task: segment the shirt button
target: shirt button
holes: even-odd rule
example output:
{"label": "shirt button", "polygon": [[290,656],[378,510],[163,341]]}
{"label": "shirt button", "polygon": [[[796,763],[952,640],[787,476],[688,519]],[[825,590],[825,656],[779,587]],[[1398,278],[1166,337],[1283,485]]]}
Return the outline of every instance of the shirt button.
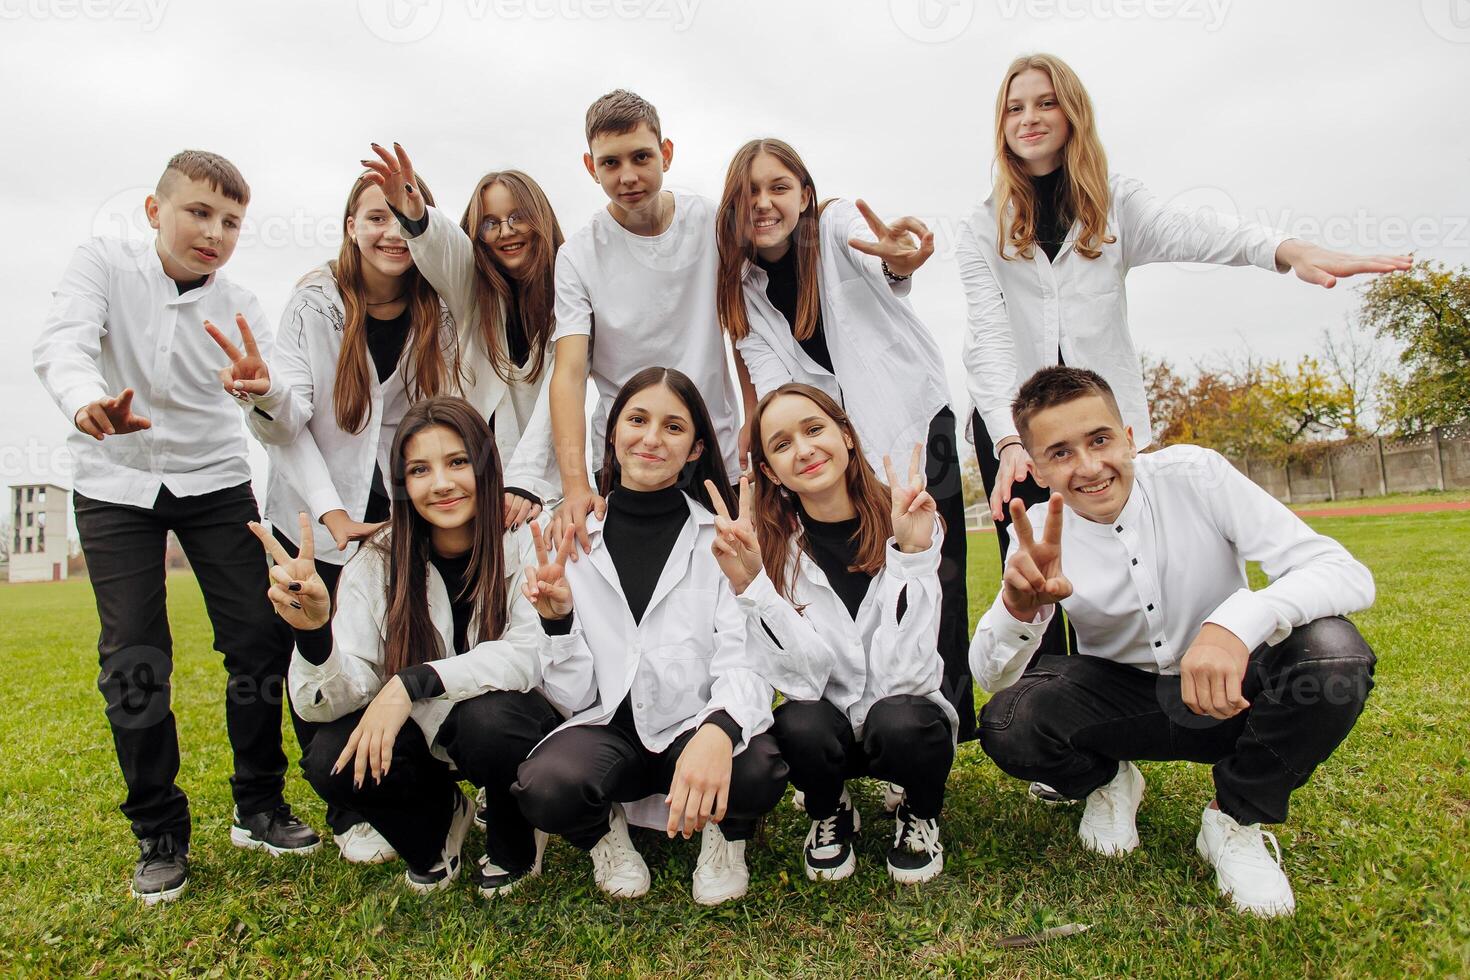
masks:
{"label": "shirt button", "polygon": [[1146,608],[1147,608],[1147,611],[1153,611],[1154,609],[1155,608],[1153,604],[1148,604]]}
{"label": "shirt button", "polygon": [[643,709],[644,705],[642,702],[637,702],[635,706],[635,707],[639,709]]}
{"label": "shirt button", "polygon": [[1029,641],[1029,636],[1024,634],[1023,634],[1018,638],[1022,641]]}
{"label": "shirt button", "polygon": [[1124,530],[1122,525],[1118,525],[1115,527],[1115,531],[1120,533]]}
{"label": "shirt button", "polygon": [[1138,564],[1138,558],[1134,558],[1130,560],[1133,566],[1137,566]]}
{"label": "shirt button", "polygon": [[1154,643],[1154,647],[1159,649],[1162,645],[1162,641],[1157,641],[1157,639]]}

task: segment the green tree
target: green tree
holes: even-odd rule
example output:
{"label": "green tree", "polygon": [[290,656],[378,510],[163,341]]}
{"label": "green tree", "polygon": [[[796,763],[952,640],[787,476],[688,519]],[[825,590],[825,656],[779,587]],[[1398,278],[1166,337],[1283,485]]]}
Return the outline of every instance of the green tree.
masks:
{"label": "green tree", "polygon": [[1405,371],[1400,376],[1387,378],[1384,387],[1385,414],[1405,433],[1418,433],[1435,426],[1457,423],[1470,418],[1470,271],[1424,260],[1406,272],[1378,277],[1366,288],[1360,319],[1381,337],[1391,338],[1403,346],[1398,359]]}

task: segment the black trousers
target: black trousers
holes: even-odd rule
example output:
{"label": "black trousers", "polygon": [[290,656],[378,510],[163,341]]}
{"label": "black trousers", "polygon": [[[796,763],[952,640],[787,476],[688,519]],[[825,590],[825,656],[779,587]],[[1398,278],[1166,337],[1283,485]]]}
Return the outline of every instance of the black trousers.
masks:
{"label": "black trousers", "polygon": [[791,783],[805,794],[806,813],[816,820],[835,814],[845,779],[868,775],[904,786],[910,810],[921,819],[937,818],[943,806],[945,785],[955,754],[949,723],[940,707],[927,698],[913,695],[895,695],[875,702],[864,721],[862,739],[857,739],[845,714],[828,701],[787,701],[775,709],[773,731],[783,758],[789,766]]}
{"label": "black trousers", "polygon": [[186,794],[176,784],[180,760],[175,718],[171,705],[172,644],[166,606],[165,552],[167,531],[173,530],[188,558],[201,589],[214,634],[214,648],[222,654],[227,673],[225,717],[235,767],[230,780],[235,804],[244,815],[270,810],[281,803],[287,764],[280,735],[285,676],[293,638],[266,598],[268,580],[263,552],[245,522],[259,519],[249,482],[207,494],[180,498],[162,488],[152,508],[113,504],[74,494],[76,520],[100,619],[98,682],[128,794],[121,807],[139,838],[170,832],[186,841],[191,821]]}
{"label": "black trousers", "polygon": [[1242,691],[1251,707],[1223,722],[1191,712],[1181,701],[1179,676],[1165,676],[1089,656],[1045,657],[986,704],[981,716],[981,745],[1003,771],[1022,779],[1041,780],[1073,799],[1081,799],[1115,777],[1120,760],[1176,760],[1211,763],[1219,808],[1242,824],[1285,821],[1290,797],[1352,730],[1372,686],[1375,656],[1351,622],[1332,616],[1301,627],[1275,648],[1264,645],[1252,653]]}
{"label": "black trousers", "polygon": [[[968,617],[967,579],[967,545],[962,478],[954,413],[946,406],[931,421],[927,439],[926,468],[927,488],[936,501],[937,510],[944,523],[939,574],[941,598],[938,646],[944,666],[941,691],[955,708],[959,721],[959,739],[963,741],[975,738],[975,715],[972,680],[968,664],[970,636]],[[895,468],[903,465],[903,460],[894,460]]]}
{"label": "black trousers", "polygon": [[412,719],[406,722],[394,744],[388,774],[377,784],[367,775],[361,788],[354,788],[351,764],[333,776],[331,771],[366,709],[318,726],[302,763],[308,780],[327,803],[359,813],[389,842],[414,872],[426,872],[439,862],[451,819],[460,777],[486,789],[487,806],[486,851],[493,863],[511,872],[531,868],[535,854],[533,830],[509,793],[518,768],[532,748],[560,722],[560,716],[538,692],[490,692],[456,704],[438,731],[435,741],[453,761],[453,767],[433,755],[421,729]]}
{"label": "black trousers", "polygon": [[[978,411],[973,411],[971,421],[977,459],[986,496],[983,506],[989,507],[989,495],[993,492],[999,469],[999,461],[995,455],[993,442]],[[1039,646],[1031,661],[1034,665],[1040,657],[1048,655],[1064,656],[1076,648],[1075,634],[1064,614],[1052,617]],[[1019,497],[1028,507],[1049,501],[1050,491],[1038,485],[1028,473],[1024,480],[1014,485],[1012,491],[1013,499]],[[1002,571],[1004,569],[1009,538],[1008,531],[1012,522],[1008,509],[995,529]]]}
{"label": "black trousers", "polygon": [[[328,803],[326,810],[326,821],[334,834],[344,833],[353,826],[365,820],[363,816],[355,811]],[[335,595],[343,566],[319,560],[315,563],[317,572],[335,603]],[[299,720],[296,728],[303,748],[302,765],[304,771],[306,753],[311,741],[322,725]],[[288,553],[294,557],[298,554],[298,547],[273,526],[272,532],[274,537]]]}
{"label": "black trousers", "polygon": [[[648,750],[631,724],[624,724],[619,717],[613,724],[574,726],[554,735],[521,765],[518,779],[512,790],[528,820],[539,829],[562,837],[581,850],[590,850],[608,832],[610,811],[614,802],[629,802],[670,790],[677,760],[696,731],[683,734],[661,753]],[[748,840],[753,834],[757,820],[776,806],[784,792],[788,770],[771,735],[763,732],[733,759],[726,817],[719,826],[728,840]]]}

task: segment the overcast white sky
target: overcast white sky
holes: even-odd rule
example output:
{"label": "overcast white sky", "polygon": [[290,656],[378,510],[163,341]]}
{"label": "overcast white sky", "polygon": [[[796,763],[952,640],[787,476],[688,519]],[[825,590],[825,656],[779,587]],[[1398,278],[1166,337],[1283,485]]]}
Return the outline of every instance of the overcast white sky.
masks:
{"label": "overcast white sky", "polygon": [[[180,0],[0,0],[0,208],[11,231],[0,267],[7,356],[0,357],[0,482],[69,481],[64,419],[33,376],[30,350],[73,246],[96,232],[140,234],[142,201],[170,154],[188,146],[221,152],[239,165],[254,190],[245,233],[226,274],[255,291],[274,318],[298,275],[335,253],[341,204],[370,141],[402,141],[446,208],[457,215],[479,172],[518,166],[543,183],[568,233],[605,201],[581,166],[583,113],[590,100],[616,86],[631,88],[656,103],[677,154],[666,184],[716,197],[731,153],[751,136],[776,135],[796,145],[815,175],[820,196],[865,197],[881,215],[918,214],[937,231],[938,253],[915,279],[914,303],[945,351],[958,409],[965,398],[960,356],[965,309],[951,250],[956,224],[989,192],[993,103],[1001,72],[1016,53],[1044,50],[1067,59],[1090,89],[1111,168],[1192,204],[1235,210],[1337,247],[1470,262],[1470,130],[1463,103],[1470,86],[1470,0],[821,0],[410,0],[199,2]],[[1185,366],[1219,351],[1293,359],[1318,348],[1321,330],[1338,326],[1357,301],[1350,283],[1328,292],[1255,270],[1149,267],[1130,276],[1131,326],[1141,348]],[[263,490],[264,454],[254,448],[258,491]]]}

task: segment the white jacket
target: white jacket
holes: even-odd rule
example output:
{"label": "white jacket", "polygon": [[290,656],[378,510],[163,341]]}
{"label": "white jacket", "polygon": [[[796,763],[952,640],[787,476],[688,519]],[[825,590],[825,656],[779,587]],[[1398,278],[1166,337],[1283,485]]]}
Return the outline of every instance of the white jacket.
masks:
{"label": "white jacket", "polygon": [[682,734],[698,728],[710,714],[723,709],[743,730],[737,754],[770,725],[774,691],[753,666],[746,645],[746,620],[712,554],[715,516],[686,495],[690,514],[675,543],[640,622],[635,623],[602,535],[603,521],[593,516],[587,522],[592,552],[566,567],[575,607],[571,633],[549,638],[542,666],[546,695],[573,716],[562,727],[607,724],[623,700],[631,694],[634,720],[642,742],[652,752],[662,752]]}
{"label": "white jacket", "polygon": [[[460,654],[448,655],[454,648],[454,627],[451,601],[445,583],[431,562],[427,570],[428,606],[439,649],[430,663],[446,689],[440,697],[413,702],[410,718],[418,724],[436,757],[449,761],[447,755],[433,743],[440,726],[456,703],[493,691],[527,692],[540,687],[540,665],[546,638],[536,611],[519,588],[524,567],[535,559],[530,531],[525,526],[504,536],[508,623],[500,639],[485,641]],[[292,706],[303,719],[314,722],[332,721],[368,705],[385,684],[384,666],[387,612],[388,554],[375,546],[367,546],[345,565],[339,582],[332,625],[333,649],[325,664],[315,665],[295,651],[288,672],[288,688]],[[478,616],[471,619],[469,636],[477,634]],[[378,539],[387,547],[390,539],[385,530]]]}
{"label": "white jacket", "polygon": [[[434,206],[426,209],[428,224],[423,234],[405,238],[417,267],[438,293],[457,325],[457,339],[462,361],[463,395],[487,420],[493,415],[496,442],[504,474],[505,485],[527,490],[548,504],[560,496],[560,478],[551,436],[548,380],[553,368],[553,347],[549,344],[543,370],[537,381],[526,380],[524,369],[516,369],[517,382],[508,385],[492,364],[480,330],[480,312],[475,294],[477,272],[472,241],[458,224]],[[500,344],[506,349],[503,305]]]}
{"label": "white jacket", "polygon": [[879,260],[850,247],[849,238],[873,238],[865,220],[850,201],[833,200],[823,209],[819,220],[820,238],[819,290],[823,329],[836,375],[814,362],[793,338],[792,327],[766,296],[767,273],[753,262],[744,268],[744,295],[750,331],[737,345],[759,397],[787,382],[801,382],[819,388],[845,406],[861,438],[869,463],[881,474],[883,454],[906,460],[915,443],[926,442],[931,419],[951,401],[942,356],[936,341],[906,299],[910,282],[889,285]]}
{"label": "white jacket", "polygon": [[1004,261],[997,252],[997,218],[993,194],[961,226],[955,251],[968,307],[968,326],[963,351],[970,397],[995,445],[1016,433],[1009,407],[1021,384],[1039,369],[1056,364],[1059,350],[1066,365],[1094,370],[1108,380],[1138,449],[1152,443],[1151,425],[1141,364],[1128,327],[1125,277],[1133,267],[1156,262],[1193,262],[1275,269],[1275,251],[1287,237],[1265,227],[1211,212],[1189,212],[1156,199],[1139,181],[1115,174],[1110,177],[1110,206],[1106,231],[1117,241],[1100,245],[1100,257],[1088,260],[1074,250],[1080,224],[1074,223],[1054,261],[1037,245],[1030,259],[1013,255]]}
{"label": "white jacket", "polygon": [[[844,712],[859,738],[869,710],[878,700],[895,695],[922,695],[943,709],[954,737],[958,731],[958,718],[952,705],[940,692],[944,664],[937,648],[940,613],[939,565],[942,531],[937,520],[933,540],[927,551],[908,555],[900,551],[891,537],[887,544],[885,566],[873,579],[854,619],[818,564],[791,542],[791,557],[797,568],[791,602],[781,598],[764,569],[736,600],[747,617],[746,629],[758,663],[776,688],[793,700],[826,700]],[[896,617],[900,594],[906,595],[903,619]]]}
{"label": "white jacket", "polygon": [[[250,430],[266,447],[271,464],[264,516],[299,547],[298,512],[306,510],[312,518],[317,559],[342,565],[358,547],[355,543],[340,551],[319,518],[331,510],[344,509],[353,520],[362,520],[368,499],[375,465],[380,466],[386,483],[391,472],[389,456],[396,429],[410,403],[405,374],[411,357],[407,348],[396,370],[380,384],[370,368],[370,412],[363,430],[353,434],[338,427],[333,400],[337,367],[344,332],[345,314],[336,281],[326,264],[303,277],[285,307],[271,364],[272,390],[256,402],[268,404],[286,400],[292,407],[290,412],[249,412],[246,416]],[[454,325],[441,305],[441,342],[450,357]]]}

